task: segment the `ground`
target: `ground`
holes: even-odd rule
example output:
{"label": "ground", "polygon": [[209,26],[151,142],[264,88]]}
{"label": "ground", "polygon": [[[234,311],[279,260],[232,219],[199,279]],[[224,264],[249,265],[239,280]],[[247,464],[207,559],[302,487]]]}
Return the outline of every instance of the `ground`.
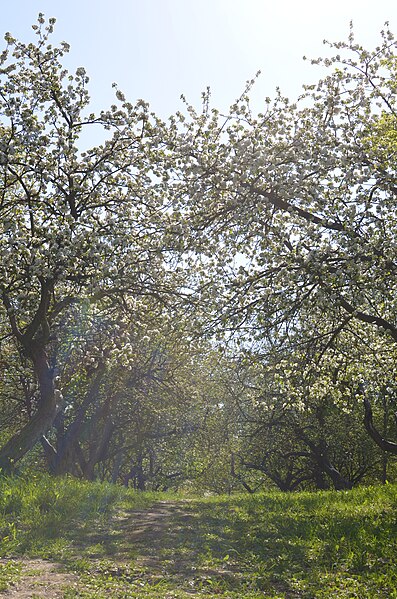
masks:
{"label": "ground", "polygon": [[[64,588],[71,585],[77,584],[78,577],[71,573],[65,572],[59,564],[40,559],[22,559],[17,562],[13,561],[21,566],[21,577],[19,581],[5,592],[0,593],[0,595],[9,598],[31,599],[34,598],[59,599],[64,597]],[[5,560],[1,560],[3,564]]]}
{"label": "ground", "polygon": [[[77,535],[76,549],[80,555],[80,559],[75,555],[76,570],[65,569],[65,564],[50,560],[36,559],[13,559],[12,563],[20,567],[20,579],[0,595],[5,598],[38,599],[56,599],[64,597],[102,597],[102,591],[108,596],[127,597],[141,596],[168,597],[203,595],[203,587],[211,586],[213,580],[230,578],[237,575],[223,563],[216,567],[198,567],[198,552],[194,512],[188,509],[189,500],[179,501],[160,501],[148,510],[119,511],[114,517],[108,530],[100,528],[84,535]],[[93,589],[92,578],[95,563],[97,568],[98,579],[108,578],[109,585],[102,584],[103,589]],[[167,587],[181,590],[182,595],[167,591]],[[149,593],[148,586],[153,590],[159,587],[155,594]],[[0,560],[3,564],[11,560]]]}
{"label": "ground", "polygon": [[38,494],[28,505],[36,505],[34,515],[28,522],[28,515],[18,509],[18,498],[27,496],[24,486],[20,496],[15,490],[10,504],[4,508],[4,545],[8,544],[7,559],[0,560],[0,591],[0,596],[6,599],[15,597],[35,599],[166,599],[359,599],[397,599],[397,564],[395,559],[397,548],[397,486],[359,488],[349,492],[331,492],[284,494],[275,492],[177,500],[137,494],[121,494],[115,487],[83,486],[79,497],[76,482],[67,480],[63,490],[57,482],[58,499],[50,505],[51,486],[45,487],[45,493]]}

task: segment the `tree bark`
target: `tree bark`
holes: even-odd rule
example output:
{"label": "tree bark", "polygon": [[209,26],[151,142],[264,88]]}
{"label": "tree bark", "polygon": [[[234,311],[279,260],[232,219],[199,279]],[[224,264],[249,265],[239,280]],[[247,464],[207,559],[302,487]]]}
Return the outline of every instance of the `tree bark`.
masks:
{"label": "tree bark", "polygon": [[81,433],[85,423],[85,418],[88,410],[94,403],[98,401],[98,396],[101,383],[106,370],[105,364],[101,363],[98,367],[94,378],[78,411],[76,418],[68,427],[65,431],[59,429],[56,451],[51,457],[49,464],[49,468],[52,474],[56,475],[60,475],[68,473],[76,474],[76,460],[75,444],[79,441]]}
{"label": "tree bark", "polygon": [[318,456],[319,465],[320,463],[325,471],[331,479],[334,486],[335,490],[347,490],[351,489],[353,485],[351,481],[342,476],[340,472],[333,466],[328,457],[326,453],[321,452]]}
{"label": "tree bark", "polygon": [[371,404],[365,394],[363,393],[364,408],[365,412],[364,419],[364,424],[366,429],[370,436],[375,442],[383,451],[397,455],[397,444],[391,441],[384,439],[375,426],[373,422],[373,417]]}
{"label": "tree bark", "polygon": [[114,426],[109,413],[109,415],[105,422],[99,439],[95,446],[91,448],[90,455],[83,473],[84,478],[88,480],[95,480],[95,466],[97,464],[105,459],[112,434],[114,430]]}
{"label": "tree bark", "polygon": [[304,431],[297,426],[295,426],[295,430],[301,439],[307,446],[310,450],[313,460],[318,464],[319,468],[325,472],[330,478],[334,486],[335,490],[344,490],[351,489],[353,485],[351,481],[344,477],[334,466],[331,462],[328,456],[328,450],[326,442],[321,438],[317,443],[308,438]]}
{"label": "tree bark", "polygon": [[53,369],[50,367],[47,355],[44,346],[37,342],[31,341],[29,351],[29,356],[32,360],[34,366],[34,370],[39,384],[40,393],[38,407],[36,412],[26,425],[7,442],[0,450],[0,468],[3,473],[8,473],[12,472],[17,462],[39,442],[42,436],[46,434],[49,429],[52,425],[57,413],[57,396],[54,385]]}

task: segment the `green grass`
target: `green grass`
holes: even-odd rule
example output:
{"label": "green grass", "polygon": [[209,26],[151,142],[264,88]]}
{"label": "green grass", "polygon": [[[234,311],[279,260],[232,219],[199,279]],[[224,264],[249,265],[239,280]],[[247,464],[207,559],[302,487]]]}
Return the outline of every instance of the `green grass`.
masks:
{"label": "green grass", "polygon": [[11,560],[4,563],[0,563],[0,592],[7,590],[10,584],[14,583],[18,581],[20,577],[21,567],[17,562]]}
{"label": "green grass", "polygon": [[99,531],[109,519],[115,510],[123,506],[123,502],[136,508],[144,508],[152,505],[155,500],[154,494],[144,494],[132,493],[122,487],[110,484],[86,482],[67,477],[63,478],[54,478],[42,475],[38,477],[22,478],[0,478],[0,556],[26,555],[40,557],[61,557],[68,547],[73,545],[79,537],[85,538],[93,530]]}
{"label": "green grass", "polygon": [[[393,485],[356,489],[352,491],[290,494],[274,493],[190,499],[182,502],[179,498],[136,493],[116,486],[45,477],[30,480],[6,479],[0,480],[0,554],[12,559],[0,565],[0,591],[20,575],[18,556],[50,558],[78,576],[79,584],[65,591],[65,598],[144,597],[151,599],[176,599],[221,597],[231,599],[317,599],[372,598],[397,599],[397,487]],[[169,499],[169,503],[152,508],[153,503]]]}

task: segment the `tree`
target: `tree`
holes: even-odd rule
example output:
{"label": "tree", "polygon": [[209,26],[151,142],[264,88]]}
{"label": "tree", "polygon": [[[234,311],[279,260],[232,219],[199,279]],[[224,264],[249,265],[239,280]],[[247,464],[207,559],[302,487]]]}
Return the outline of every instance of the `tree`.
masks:
{"label": "tree", "polygon": [[[98,115],[89,113],[88,78],[82,67],[71,76],[63,66],[62,60],[69,47],[65,42],[56,48],[49,43],[55,20],[50,18],[47,26],[41,13],[35,29],[38,42],[25,44],[6,34],[7,47],[0,57],[0,244],[1,251],[0,282],[2,328],[7,327],[20,353],[31,367],[39,389],[34,412],[26,423],[7,440],[0,450],[0,468],[7,471],[28,451],[52,425],[62,403],[62,382],[57,377],[57,364],[55,358],[62,333],[62,321],[73,304],[84,302],[94,304],[104,298],[135,307],[135,315],[139,310],[139,298],[150,295],[162,303],[175,291],[177,274],[170,269],[175,256],[172,243],[172,215],[166,204],[152,154],[153,120],[145,103],[141,100],[134,106],[127,102],[120,91],[116,89],[117,103]],[[82,137],[90,127],[102,131],[104,140],[101,145],[82,152]]]}
{"label": "tree", "polygon": [[326,488],[331,484],[337,489],[350,488],[365,479],[370,480],[380,476],[380,451],[375,452],[362,424],[361,404],[356,392],[357,384],[354,379],[357,371],[356,361],[362,363],[363,355],[355,355],[355,348],[348,343],[343,347],[346,336],[345,332],[338,340],[338,344],[322,356],[315,346],[301,345],[295,338],[295,349],[286,346],[282,352],[277,346],[272,353],[261,354],[258,347],[245,352],[245,358],[236,367],[236,376],[239,381],[239,391],[234,393],[232,400],[237,404],[240,423],[240,448],[235,455],[239,460],[239,471],[242,475],[246,469],[262,473],[284,491],[299,488]]}
{"label": "tree", "polygon": [[[213,310],[213,321],[240,335],[256,340],[278,340],[280,348],[292,342],[301,330],[306,316],[314,309],[321,314],[322,327],[306,328],[306,343],[321,343],[325,353],[344,331],[366,352],[369,338],[374,352],[378,346],[393,360],[397,341],[396,260],[397,238],[395,132],[397,127],[396,94],[397,69],[396,44],[390,31],[385,30],[378,48],[369,52],[355,42],[352,30],[348,42],[329,44],[337,56],[313,62],[330,68],[329,74],[315,85],[309,85],[295,104],[278,93],[273,103],[267,98],[265,110],[254,117],[249,104],[249,90],[234,104],[226,118],[210,107],[209,96],[205,97],[201,115],[189,108],[190,118],[180,116],[169,139],[182,166],[174,180],[173,193],[180,198],[191,197],[186,215],[207,283],[208,310],[214,307],[211,296],[215,287],[221,299]],[[375,364],[376,372],[360,372],[361,381],[373,381],[381,374],[382,364]]]}

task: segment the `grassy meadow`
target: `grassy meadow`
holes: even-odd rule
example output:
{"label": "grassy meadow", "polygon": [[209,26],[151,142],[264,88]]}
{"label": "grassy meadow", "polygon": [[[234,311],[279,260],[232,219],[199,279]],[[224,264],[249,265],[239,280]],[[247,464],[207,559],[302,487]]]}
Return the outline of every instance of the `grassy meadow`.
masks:
{"label": "grassy meadow", "polygon": [[252,495],[192,497],[138,493],[113,485],[40,477],[35,479],[13,478],[0,480],[0,592],[27,575],[22,566],[26,560],[43,559],[60,564],[63,571],[74,574],[75,582],[64,587],[64,598],[123,598],[176,599],[221,597],[233,599],[342,598],[397,598],[397,487],[392,485],[356,489],[352,491],[285,494],[274,492]]}

